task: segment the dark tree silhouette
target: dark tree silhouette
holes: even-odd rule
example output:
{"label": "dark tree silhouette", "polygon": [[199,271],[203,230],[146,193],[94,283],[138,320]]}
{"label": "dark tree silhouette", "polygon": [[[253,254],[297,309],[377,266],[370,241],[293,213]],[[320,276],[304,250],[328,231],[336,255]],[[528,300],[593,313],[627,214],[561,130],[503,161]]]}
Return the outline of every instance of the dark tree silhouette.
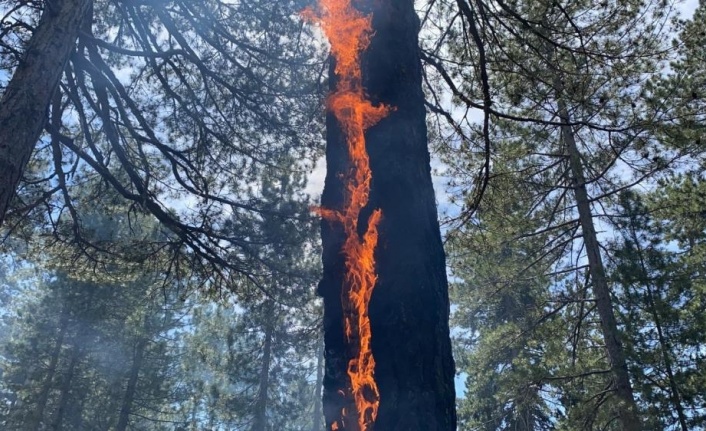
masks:
{"label": "dark tree silhouette", "polygon": [[[374,428],[387,431],[456,430],[454,371],[448,325],[449,307],[445,263],[432,185],[425,119],[424,98],[421,87],[421,65],[418,46],[419,20],[410,0],[355,2],[361,12],[372,15],[374,37],[362,57],[363,87],[373,103],[391,106],[395,109],[365,134],[372,173],[372,180],[369,203],[360,214],[360,225],[363,229],[372,211],[379,208],[382,212],[375,258],[378,277],[369,309],[372,332],[372,349],[376,364],[375,377],[380,393],[379,413]],[[341,252],[344,234],[340,224],[323,221],[322,228],[324,274],[318,289],[325,303],[326,376],[324,380],[324,412],[329,429],[334,429],[344,407],[349,408],[350,402],[343,394],[349,386],[347,372],[349,356],[344,335],[341,295],[344,273],[344,258]],[[322,202],[323,208],[338,209],[344,204],[344,174],[350,169],[345,138],[333,114],[327,118],[327,173]],[[358,429],[358,425],[349,422],[344,425],[346,430]],[[331,88],[335,89],[337,80],[331,68]]]}

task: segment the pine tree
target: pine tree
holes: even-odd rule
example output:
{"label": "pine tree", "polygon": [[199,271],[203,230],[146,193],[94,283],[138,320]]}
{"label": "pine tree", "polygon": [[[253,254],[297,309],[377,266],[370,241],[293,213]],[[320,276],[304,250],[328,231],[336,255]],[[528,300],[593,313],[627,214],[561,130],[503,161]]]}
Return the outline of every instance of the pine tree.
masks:
{"label": "pine tree", "polygon": [[534,241],[512,240],[513,235],[537,221],[524,219],[523,211],[526,203],[518,189],[512,187],[512,179],[498,172],[498,177],[490,185],[474,222],[474,230],[453,237],[448,246],[450,263],[453,270],[452,299],[454,310],[452,324],[457,329],[455,355],[459,370],[466,375],[465,397],[459,401],[459,418],[462,429],[497,430],[552,430],[553,406],[545,399],[544,380],[549,355],[556,353],[541,336],[558,329],[551,318],[541,326],[545,312],[541,305],[547,301],[547,279],[539,269],[544,263],[532,264],[532,255],[525,250]]}
{"label": "pine tree", "polygon": [[[526,165],[515,157],[524,151],[513,142],[498,142],[498,147],[508,160],[495,159],[495,174],[478,209],[469,225],[454,232],[448,243],[450,265],[453,270],[453,323],[456,330],[456,356],[460,370],[467,376],[465,395],[459,402],[460,419],[464,429],[589,429],[611,423],[615,417],[607,402],[610,372],[602,343],[595,308],[585,279],[573,270],[555,272],[556,261],[566,254],[575,228],[571,223],[565,238],[556,239],[551,231],[544,228],[551,209],[535,210],[534,192],[542,190],[542,185],[529,183],[520,173]],[[547,204],[559,201],[556,197]]]}
{"label": "pine tree", "polygon": [[74,47],[75,41],[92,5],[92,0],[77,0],[49,3],[38,24],[11,81],[4,90],[0,105],[0,227],[4,220],[11,200],[18,186],[26,166],[46,123],[46,112]]}
{"label": "pine tree", "polygon": [[167,332],[178,334],[183,314],[172,291],[162,290],[163,285],[150,276],[124,277],[122,283],[77,279],[66,273],[49,276],[34,286],[22,289],[24,300],[12,307],[15,314],[10,340],[3,344],[3,381],[15,401],[2,419],[10,428],[53,429],[125,429],[128,423],[151,423],[176,400],[173,395],[170,365],[176,358],[165,337]]}
{"label": "pine tree", "polygon": [[[680,253],[670,250],[659,223],[655,221],[639,195],[625,192],[621,197],[621,203],[624,209],[624,216],[616,221],[623,238],[613,251],[615,269],[613,277],[621,288],[618,299],[625,312],[624,324],[627,335],[628,357],[632,363],[631,370],[636,382],[636,389],[648,407],[646,411],[652,423],[650,428],[687,430],[697,426],[700,420],[689,412],[702,410],[703,406],[694,405],[694,388],[686,382],[698,374],[696,361],[690,358],[704,340],[694,332],[689,320],[679,311],[687,304],[693,301],[700,301],[700,294],[693,284],[693,272],[683,265],[679,257]],[[684,398],[692,401],[685,404]]]}
{"label": "pine tree", "polygon": [[[301,4],[264,1],[234,4],[230,2],[181,0],[135,4],[99,0],[82,2],[19,3],[4,13],[0,64],[10,79],[3,98],[31,94],[35,81],[47,86],[42,101],[30,103],[36,113],[21,112],[3,101],[3,117],[29,126],[29,118],[38,125],[22,145],[10,145],[21,132],[6,126],[2,131],[15,135],[3,138],[0,154],[3,175],[12,175],[12,181],[2,181],[2,231],[37,238],[40,231],[65,243],[78,243],[89,259],[132,259],[106,247],[107,243],[93,243],[87,222],[97,202],[127,211],[125,215],[146,214],[158,221],[162,229],[172,234],[161,236],[162,245],[150,241],[135,248],[169,251],[184,262],[183,266],[213,277],[212,285],[229,283],[231,272],[249,278],[256,269],[248,266],[262,238],[227,235],[220,231],[232,213],[239,219],[257,219],[266,210],[252,188],[273,158],[290,157],[300,163],[291,170],[303,170],[320,149],[319,124],[314,120],[321,96],[316,83],[321,64],[297,13]],[[54,22],[56,13],[78,15],[56,39],[46,35],[40,22]],[[56,50],[70,56],[52,66],[21,61],[25,55],[40,60],[51,59]],[[24,68],[53,76],[22,81]],[[7,214],[7,203],[15,196]]]}
{"label": "pine tree", "polygon": [[238,300],[232,297],[219,299],[214,303],[204,302],[195,307],[192,320],[193,330],[184,340],[182,368],[183,380],[191,401],[184,404],[177,416],[186,429],[245,429],[255,431],[312,429],[316,421],[315,413],[320,402],[316,376],[319,363],[317,347],[320,336],[320,319],[318,305],[313,299],[313,287],[318,268],[315,257],[314,219],[308,214],[307,202],[299,192],[305,180],[304,175],[291,175],[287,167],[293,160],[285,158],[267,169],[258,187],[259,198],[266,203],[267,213],[259,220],[251,220],[246,224],[235,218],[225,226],[225,230],[235,229],[257,233],[269,244],[279,245],[260,248],[257,260],[261,272],[268,274],[257,279],[268,279],[265,285],[257,285],[248,280],[240,280],[239,291],[247,293]]}
{"label": "pine tree", "polygon": [[[704,27],[706,23],[706,7],[701,0],[692,18],[687,21],[679,21],[679,37],[672,40],[673,45],[677,50],[677,56],[670,64],[665,74],[647,82],[643,91],[645,97],[655,113],[652,134],[667,148],[662,154],[679,153],[691,156],[686,162],[678,166],[679,170],[703,170],[704,141],[703,136],[706,107],[704,92],[706,85],[706,72],[703,66],[706,56],[704,45],[706,38]],[[653,152],[650,157],[664,157],[661,153]]]}
{"label": "pine tree", "polygon": [[[456,189],[464,206],[459,223],[469,223],[482,193],[493,179],[490,170],[508,149],[498,142],[514,142],[517,148],[517,174],[533,197],[526,216],[545,216],[544,226],[518,235],[548,234],[542,247],[546,252],[562,251],[547,272],[569,274],[573,269],[582,286],[589,286],[591,295],[583,298],[596,305],[603,342],[613,380],[609,391],[596,386],[596,396],[603,408],[613,410],[604,417],[610,424],[613,414],[620,418],[622,430],[639,430],[642,426],[628,371],[621,331],[616,317],[617,309],[606,274],[600,231],[604,221],[596,214],[604,214],[616,192],[646,180],[684,155],[678,152],[653,161],[643,154],[663,146],[651,136],[653,109],[639,91],[645,75],[659,75],[659,66],[669,52],[659,35],[670,19],[663,7],[628,1],[602,3],[598,9],[591,2],[500,2],[497,7],[460,1],[437,7],[438,13],[448,19],[437,31],[441,39],[429,41],[425,55],[430,75],[428,88],[433,96],[441,88],[449,89],[461,107],[484,109],[484,123],[478,126],[462,127],[468,116],[457,120],[455,112],[442,110],[445,106],[430,104],[452,126],[453,136],[441,144],[443,157],[459,180]],[[483,102],[476,102],[472,95],[483,95]],[[483,153],[479,161],[474,153],[477,147]],[[550,289],[554,294],[563,287],[554,285]],[[476,181],[476,193],[467,193]],[[611,394],[607,403],[600,394]],[[471,172],[480,165],[480,175]],[[596,332],[590,330],[586,335],[593,338]]]}

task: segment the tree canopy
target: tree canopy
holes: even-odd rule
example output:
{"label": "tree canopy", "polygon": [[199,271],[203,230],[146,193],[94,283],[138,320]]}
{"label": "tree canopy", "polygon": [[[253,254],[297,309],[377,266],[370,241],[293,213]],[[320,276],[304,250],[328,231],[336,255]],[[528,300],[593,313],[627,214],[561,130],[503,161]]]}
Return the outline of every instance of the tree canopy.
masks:
{"label": "tree canopy", "polygon": [[[319,168],[328,135],[329,182],[338,184],[349,168],[333,144],[340,136],[325,113],[327,88],[336,81],[325,43],[316,27],[301,17],[312,1],[225,0],[0,0],[0,429],[60,430],[325,430],[322,386],[330,388],[331,336],[325,346],[323,306],[317,297],[321,249],[311,183],[323,183]],[[380,71],[407,52],[412,63],[399,69],[395,79],[364,79],[365,90],[391,107],[390,123],[371,129],[372,209],[383,208],[381,228],[400,214],[396,243],[381,241],[381,250],[393,250],[400,259],[383,257],[381,282],[407,276],[394,297],[372,296],[372,345],[401,351],[382,360],[384,388],[415,381],[414,369],[436,369],[410,353],[438,339],[430,322],[447,312],[442,264],[428,284],[442,286],[439,296],[405,295],[404,287],[425,280],[420,243],[428,254],[447,260],[459,430],[699,430],[706,427],[706,3],[697,5],[693,16],[679,17],[680,4],[669,0],[432,0],[427,2],[391,2],[407,12],[373,21],[382,27],[372,36],[410,41],[418,33],[418,45],[374,44],[364,59],[365,70]],[[429,251],[414,236],[433,230],[432,185],[425,183],[429,162],[425,142],[430,148],[438,212],[442,218],[443,250]],[[333,251],[336,228],[324,221],[324,264],[341,257]],[[318,295],[339,300],[337,280],[329,272],[318,286]],[[399,196],[424,196],[432,203],[404,210]],[[431,331],[401,334],[396,324],[413,322]],[[423,92],[399,90],[419,74]],[[324,205],[333,205],[337,191],[325,193]],[[377,8],[365,1],[353,2],[365,12]],[[407,144],[405,156],[385,157]],[[432,228],[422,229],[419,220],[429,218]],[[429,314],[410,312],[412,302]]]}

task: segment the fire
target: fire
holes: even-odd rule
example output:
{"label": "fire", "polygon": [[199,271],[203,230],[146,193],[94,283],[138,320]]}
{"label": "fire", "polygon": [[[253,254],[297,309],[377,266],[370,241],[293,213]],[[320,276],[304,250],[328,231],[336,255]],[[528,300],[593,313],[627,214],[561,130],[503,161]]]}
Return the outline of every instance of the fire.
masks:
{"label": "fire", "polygon": [[305,16],[319,24],[330,42],[331,52],[336,61],[335,72],[339,82],[328,98],[328,108],[338,120],[346,140],[351,166],[345,177],[344,205],[341,209],[322,208],[318,211],[324,219],[342,224],[345,234],[345,239],[342,249],[346,270],[342,295],[345,334],[348,343],[354,353],[349,362],[347,372],[350,379],[350,392],[355,402],[357,413],[342,411],[340,419],[332,424],[331,431],[343,429],[351,414],[356,414],[359,431],[369,431],[376,420],[379,403],[379,392],[374,377],[375,362],[371,351],[371,332],[368,308],[376,279],[374,253],[378,240],[378,226],[383,213],[377,208],[368,218],[365,234],[360,235],[358,229],[361,211],[368,203],[372,176],[365,144],[364,132],[388,114],[392,108],[385,106],[375,106],[367,99],[362,84],[360,55],[368,46],[372,36],[371,17],[363,15],[353,7],[350,0],[319,0],[318,12],[306,11]]}

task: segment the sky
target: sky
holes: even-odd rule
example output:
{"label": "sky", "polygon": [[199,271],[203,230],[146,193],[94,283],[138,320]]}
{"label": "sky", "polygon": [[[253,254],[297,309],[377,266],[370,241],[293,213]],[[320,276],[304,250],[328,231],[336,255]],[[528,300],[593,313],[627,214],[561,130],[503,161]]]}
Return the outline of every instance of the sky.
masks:
{"label": "sky", "polygon": [[698,7],[699,0],[687,0],[678,6],[681,13],[683,19],[687,19],[692,17],[696,8]]}

